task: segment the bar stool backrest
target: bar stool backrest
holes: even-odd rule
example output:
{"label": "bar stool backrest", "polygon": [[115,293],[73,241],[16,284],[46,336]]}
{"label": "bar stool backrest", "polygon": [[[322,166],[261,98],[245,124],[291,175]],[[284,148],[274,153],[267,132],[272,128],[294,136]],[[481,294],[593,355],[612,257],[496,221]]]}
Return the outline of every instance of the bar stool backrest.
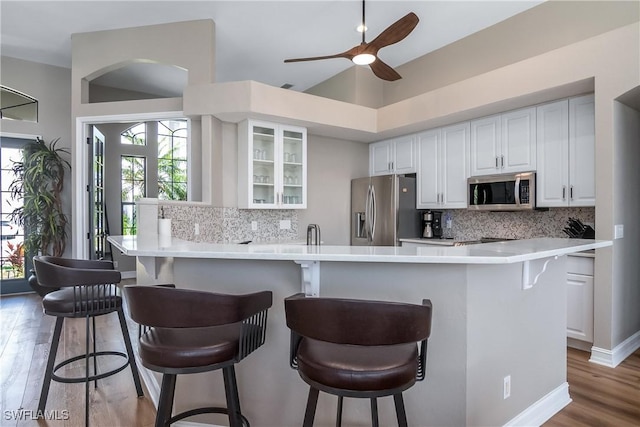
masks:
{"label": "bar stool backrest", "polygon": [[430,301],[424,300],[422,305],[392,302],[330,298],[304,298],[301,293],[285,299],[285,306],[287,326],[300,335],[314,339],[339,344],[346,344],[366,346],[385,345],[394,345],[425,340],[430,336],[432,307]]}
{"label": "bar stool backrest", "polygon": [[72,317],[80,317],[88,315],[96,315],[115,311],[119,305],[117,284],[121,281],[121,273],[113,269],[112,261],[74,259],[49,256],[35,256],[33,260],[38,283],[42,286],[61,289],[44,297],[46,298],[55,298],[57,293],[64,292],[64,298],[68,299]]}
{"label": "bar stool backrest", "polygon": [[238,354],[236,360],[240,360],[264,344],[265,340],[267,313],[268,308],[272,306],[272,291],[263,291],[249,294],[237,295],[221,294],[203,291],[154,286],[126,285],[125,292],[132,320],[147,327],[170,328],[194,328],[218,326],[230,324],[241,323]]}

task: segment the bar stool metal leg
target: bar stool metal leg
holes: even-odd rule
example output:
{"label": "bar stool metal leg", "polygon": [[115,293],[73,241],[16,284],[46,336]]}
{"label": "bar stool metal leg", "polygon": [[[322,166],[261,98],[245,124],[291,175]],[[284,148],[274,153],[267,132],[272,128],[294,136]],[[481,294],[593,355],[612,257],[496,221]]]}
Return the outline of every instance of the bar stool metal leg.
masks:
{"label": "bar stool metal leg", "polygon": [[119,308],[117,311],[124,341],[129,361],[129,365],[131,369],[138,397],[142,397],[144,394],[142,388],[137,366],[132,346],[124,312],[122,308]]}
{"label": "bar stool metal leg", "polygon": [[303,427],[312,427],[313,425],[317,403],[319,392],[319,390],[314,388],[315,387],[310,387],[304,419],[303,423]]}
{"label": "bar stool metal leg", "polygon": [[57,317],[56,320],[54,331],[49,354],[42,388],[38,406],[38,413],[43,415],[45,408],[52,377],[55,361],[60,339],[64,318],[62,317]]}
{"label": "bar stool metal leg", "polygon": [[[94,375],[97,375],[98,372],[97,367],[97,361],[96,340],[96,322],[95,317],[96,316],[92,317],[92,329],[93,349],[93,353],[94,371]],[[94,387],[97,388],[97,377],[94,381]]]}
{"label": "bar stool metal leg", "polygon": [[223,368],[223,374],[227,404],[227,408],[230,425],[230,427],[242,427],[242,421],[240,415],[240,407],[234,368],[232,364],[231,366]]}
{"label": "bar stool metal leg", "polygon": [[86,316],[86,329],[85,352],[85,426],[88,427],[89,425],[89,400],[90,368],[90,359],[91,355],[90,348],[90,317]]}
{"label": "bar stool metal leg", "polygon": [[155,427],[166,427],[171,417],[175,390],[176,378],[176,374],[163,374],[161,389],[161,394],[159,398]]}
{"label": "bar stool metal leg", "polygon": [[375,427],[379,427],[378,414],[377,403],[377,399],[375,398],[371,398],[371,406],[372,426]]}
{"label": "bar stool metal leg", "polygon": [[396,411],[398,423],[399,427],[407,427],[407,421],[405,409],[403,399],[402,393],[394,394],[394,400]]}
{"label": "bar stool metal leg", "polygon": [[343,401],[343,396],[338,396],[337,414],[336,419],[336,427],[341,427],[342,423],[342,419]]}

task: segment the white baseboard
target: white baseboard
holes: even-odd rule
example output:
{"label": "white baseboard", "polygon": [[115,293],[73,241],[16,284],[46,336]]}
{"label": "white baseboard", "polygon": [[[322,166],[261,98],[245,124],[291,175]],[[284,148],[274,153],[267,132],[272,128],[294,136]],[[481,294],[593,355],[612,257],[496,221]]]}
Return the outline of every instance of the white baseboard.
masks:
{"label": "white baseboard", "polygon": [[565,407],[572,401],[569,395],[567,381],[540,399],[532,405],[504,425],[506,426],[540,426]]}
{"label": "white baseboard", "polygon": [[584,341],[571,338],[567,338],[567,347],[568,347],[576,349],[587,352],[591,352],[592,347],[594,343],[590,342]]}
{"label": "white baseboard", "polygon": [[614,368],[627,358],[627,357],[635,352],[640,346],[640,330],[628,338],[612,350],[595,347],[595,346],[591,348],[591,356],[589,360],[590,362],[609,367]]}

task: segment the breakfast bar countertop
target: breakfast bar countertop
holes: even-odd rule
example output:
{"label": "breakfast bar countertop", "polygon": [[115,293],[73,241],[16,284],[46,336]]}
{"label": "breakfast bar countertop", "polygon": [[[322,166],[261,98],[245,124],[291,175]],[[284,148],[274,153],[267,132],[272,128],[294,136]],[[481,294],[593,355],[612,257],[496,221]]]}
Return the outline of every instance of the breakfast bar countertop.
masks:
{"label": "breakfast bar countertop", "polygon": [[163,239],[152,237],[141,239],[136,236],[109,236],[108,240],[127,256],[227,259],[353,262],[411,263],[424,264],[434,263],[457,264],[508,264],[570,254],[603,247],[611,246],[613,242],[587,239],[543,238],[518,240],[454,247],[446,246],[438,247],[336,246],[331,245],[309,246],[297,244],[221,244],[185,241],[177,238]]}

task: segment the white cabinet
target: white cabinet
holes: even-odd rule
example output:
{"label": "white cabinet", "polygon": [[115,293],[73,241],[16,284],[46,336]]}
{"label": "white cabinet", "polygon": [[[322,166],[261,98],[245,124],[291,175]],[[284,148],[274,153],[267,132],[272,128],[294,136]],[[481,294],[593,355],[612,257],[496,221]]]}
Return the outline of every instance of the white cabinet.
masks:
{"label": "white cabinet", "polygon": [[567,337],[583,341],[593,342],[593,317],[594,283],[593,273],[594,269],[594,258],[578,256],[567,256]]}
{"label": "white cabinet", "polygon": [[538,106],[537,111],[537,207],[595,206],[595,131],[594,98],[592,94]]}
{"label": "white cabinet", "polygon": [[243,208],[274,209],[306,209],[307,197],[306,193],[307,181],[307,145],[306,128],[247,120],[238,125],[238,207]]}
{"label": "white cabinet", "polygon": [[467,208],[466,190],[469,167],[469,159],[468,154],[470,127],[469,121],[438,129],[427,131],[418,135],[417,209]]}
{"label": "white cabinet", "polygon": [[390,140],[373,143],[369,145],[370,167],[370,176],[393,174],[416,173],[416,153],[417,149],[416,144],[416,139],[414,135],[408,135]]}
{"label": "white cabinet", "polygon": [[536,108],[525,108],[475,120],[471,122],[470,150],[471,176],[485,175],[531,171],[536,169]]}

